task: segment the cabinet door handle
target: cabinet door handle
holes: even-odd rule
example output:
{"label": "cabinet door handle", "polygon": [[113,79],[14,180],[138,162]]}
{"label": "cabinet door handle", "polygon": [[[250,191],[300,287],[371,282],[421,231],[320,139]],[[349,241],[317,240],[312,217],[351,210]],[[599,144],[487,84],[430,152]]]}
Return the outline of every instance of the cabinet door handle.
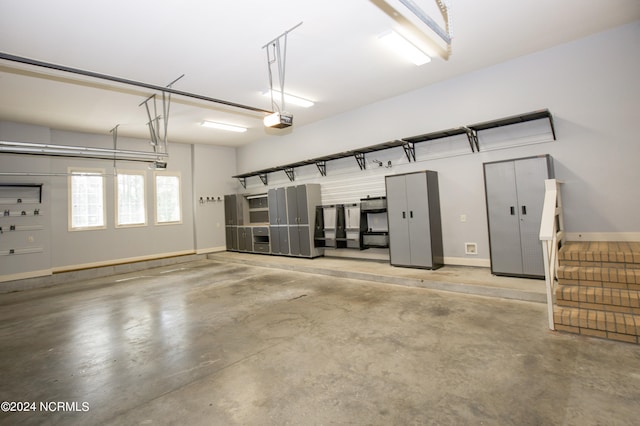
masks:
{"label": "cabinet door handle", "polygon": [[523,205],[522,208],[522,214],[524,215],[528,214],[526,212],[526,206]]}
{"label": "cabinet door handle", "polygon": [[405,219],[406,219],[406,213],[404,210],[402,213],[402,218]]}
{"label": "cabinet door handle", "polygon": [[413,211],[410,211],[410,218],[413,218]]}
{"label": "cabinet door handle", "polygon": [[515,215],[515,210],[514,206],[511,206],[510,209],[510,213],[511,215]]}

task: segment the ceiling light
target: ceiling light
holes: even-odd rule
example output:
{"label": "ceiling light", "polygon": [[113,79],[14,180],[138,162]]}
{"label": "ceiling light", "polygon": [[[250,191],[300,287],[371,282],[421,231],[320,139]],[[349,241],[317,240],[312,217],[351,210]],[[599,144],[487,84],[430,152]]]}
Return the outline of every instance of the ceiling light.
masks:
{"label": "ceiling light", "polygon": [[[303,107],[308,108],[314,105],[314,102],[312,101],[285,93],[284,96],[285,104],[291,104]],[[281,92],[276,90],[271,90],[274,100],[281,100]],[[270,92],[268,90],[263,93],[263,96],[270,96]]]}
{"label": "ceiling light", "polygon": [[221,123],[209,121],[204,121],[200,124],[204,127],[212,128],[222,130],[241,133],[247,131],[247,128],[239,126]]}
{"label": "ceiling light", "polygon": [[422,65],[431,61],[431,58],[406,39],[395,32],[391,31],[380,36],[379,39],[381,41],[398,54],[404,57],[412,62],[416,65]]}

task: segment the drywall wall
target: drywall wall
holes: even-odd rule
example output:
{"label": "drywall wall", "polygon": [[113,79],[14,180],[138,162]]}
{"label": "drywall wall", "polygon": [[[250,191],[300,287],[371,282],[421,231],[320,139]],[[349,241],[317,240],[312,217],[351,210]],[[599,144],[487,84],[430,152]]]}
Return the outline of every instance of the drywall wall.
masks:
{"label": "drywall wall", "polygon": [[[179,173],[181,177],[182,193],[182,222],[178,224],[155,225],[154,172],[144,163],[118,161],[115,170],[113,161],[62,157],[28,156],[9,154],[0,155],[0,172],[41,173],[44,176],[1,176],[0,182],[29,182],[44,183],[42,211],[47,223],[45,251],[35,262],[33,255],[13,255],[7,265],[2,264],[0,275],[4,280],[44,274],[48,271],[54,271],[162,256],[195,252],[196,227],[194,220],[192,145],[174,143],[169,146],[170,157],[166,171]],[[100,169],[106,174],[106,229],[83,231],[68,231],[68,180],[66,176],[70,167]],[[115,209],[114,174],[117,170],[141,170],[145,172],[146,186],[147,225],[139,227],[116,228],[114,221]],[[107,148],[114,146],[111,136],[52,130],[42,127],[0,121],[0,138],[5,140]],[[128,138],[118,138],[118,148],[146,151],[150,148],[147,141]],[[228,152],[222,162],[233,164],[234,155]],[[228,182],[233,170],[221,170]],[[223,240],[225,234],[221,231],[214,239]],[[215,172],[206,176],[215,180],[217,176]]]}
{"label": "drywall wall", "polygon": [[[27,250],[33,252],[3,256],[0,256],[0,277],[5,276],[17,279],[49,274],[51,269],[51,225],[52,221],[51,208],[51,177],[41,176],[0,176],[0,183],[13,184],[43,184],[42,191],[42,202],[38,204],[5,204],[0,206],[0,226],[3,230],[0,234],[0,252],[4,252],[8,249],[14,249],[17,254]],[[46,143],[50,141],[50,131],[47,127],[21,125],[16,123],[0,122],[0,139],[9,141]],[[0,173],[23,173],[32,167],[38,170],[50,170],[50,158],[40,157],[29,159],[23,156],[0,155]],[[29,215],[16,217],[4,217],[4,210],[9,210],[13,213],[24,210]],[[10,231],[12,225],[19,229],[24,226],[42,228],[25,231]],[[39,215],[35,216],[31,214],[35,209],[39,209]]]}
{"label": "drywall wall", "polygon": [[195,212],[195,229],[196,249],[198,253],[226,250],[224,227],[224,195],[235,192],[237,181],[231,177],[235,174],[236,155],[234,148],[203,145],[193,145],[194,206]]}
{"label": "drywall wall", "polygon": [[[640,118],[640,85],[636,82],[640,71],[640,21],[439,83],[310,125],[298,128],[281,137],[271,137],[238,149],[238,172],[243,173],[401,138],[500,118],[546,108],[553,114],[558,141],[528,144],[510,148],[462,154],[446,158],[436,158],[418,154],[418,162],[407,164],[401,148],[367,157],[392,161],[392,167],[361,171],[352,158],[327,163],[328,177],[322,177],[313,165],[296,169],[297,180],[320,182],[324,187],[336,185],[331,175],[339,176],[343,196],[358,197],[369,192],[379,192],[384,174],[430,169],[439,172],[445,258],[470,258],[463,251],[465,242],[478,242],[478,259],[489,259],[489,254],[482,166],[483,162],[551,153],[554,158],[556,176],[565,182],[562,190],[564,202],[566,229],[573,233],[638,233],[640,226],[636,213],[640,208],[638,160],[640,149],[634,127]],[[270,186],[288,182],[283,172],[269,174]],[[248,191],[258,191],[263,186],[257,177],[248,180]],[[508,130],[500,130],[490,137],[501,138]],[[323,190],[323,202],[331,198],[330,191]],[[466,215],[466,222],[460,222],[460,215]],[[348,192],[351,181],[356,189]]]}

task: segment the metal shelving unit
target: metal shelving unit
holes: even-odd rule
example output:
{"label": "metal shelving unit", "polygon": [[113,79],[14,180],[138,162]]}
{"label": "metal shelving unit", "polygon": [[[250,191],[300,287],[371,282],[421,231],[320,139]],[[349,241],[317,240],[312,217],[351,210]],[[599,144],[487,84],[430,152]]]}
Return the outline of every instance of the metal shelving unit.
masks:
{"label": "metal shelving unit", "polygon": [[494,128],[543,119],[547,119],[553,136],[553,140],[557,140],[552,116],[549,110],[545,109],[498,119],[420,135],[403,138],[366,147],[288,164],[233,176],[246,188],[246,179],[252,177],[259,176],[264,185],[268,185],[268,174],[277,172],[284,171],[291,182],[295,181],[295,168],[315,164],[323,177],[327,175],[326,162],[349,157],[354,157],[361,171],[366,168],[366,154],[398,147],[402,147],[409,162],[416,161],[415,144],[426,142],[453,136],[466,134],[469,144],[472,153],[480,152],[481,147],[478,140],[478,132]]}

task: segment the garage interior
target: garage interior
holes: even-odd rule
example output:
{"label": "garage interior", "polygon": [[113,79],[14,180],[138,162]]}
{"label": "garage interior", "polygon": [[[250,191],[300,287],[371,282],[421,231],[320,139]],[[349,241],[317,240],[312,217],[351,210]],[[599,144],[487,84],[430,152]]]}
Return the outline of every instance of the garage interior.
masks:
{"label": "garage interior", "polygon": [[[0,5],[0,306],[1,424],[634,424],[640,413],[640,247],[638,147],[635,127],[640,109],[640,8],[636,1],[503,2],[380,0],[310,4],[292,1],[223,5],[216,2],[96,4],[69,0],[35,7],[20,3]],[[385,44],[390,36],[404,40],[420,56],[409,61]]]}

